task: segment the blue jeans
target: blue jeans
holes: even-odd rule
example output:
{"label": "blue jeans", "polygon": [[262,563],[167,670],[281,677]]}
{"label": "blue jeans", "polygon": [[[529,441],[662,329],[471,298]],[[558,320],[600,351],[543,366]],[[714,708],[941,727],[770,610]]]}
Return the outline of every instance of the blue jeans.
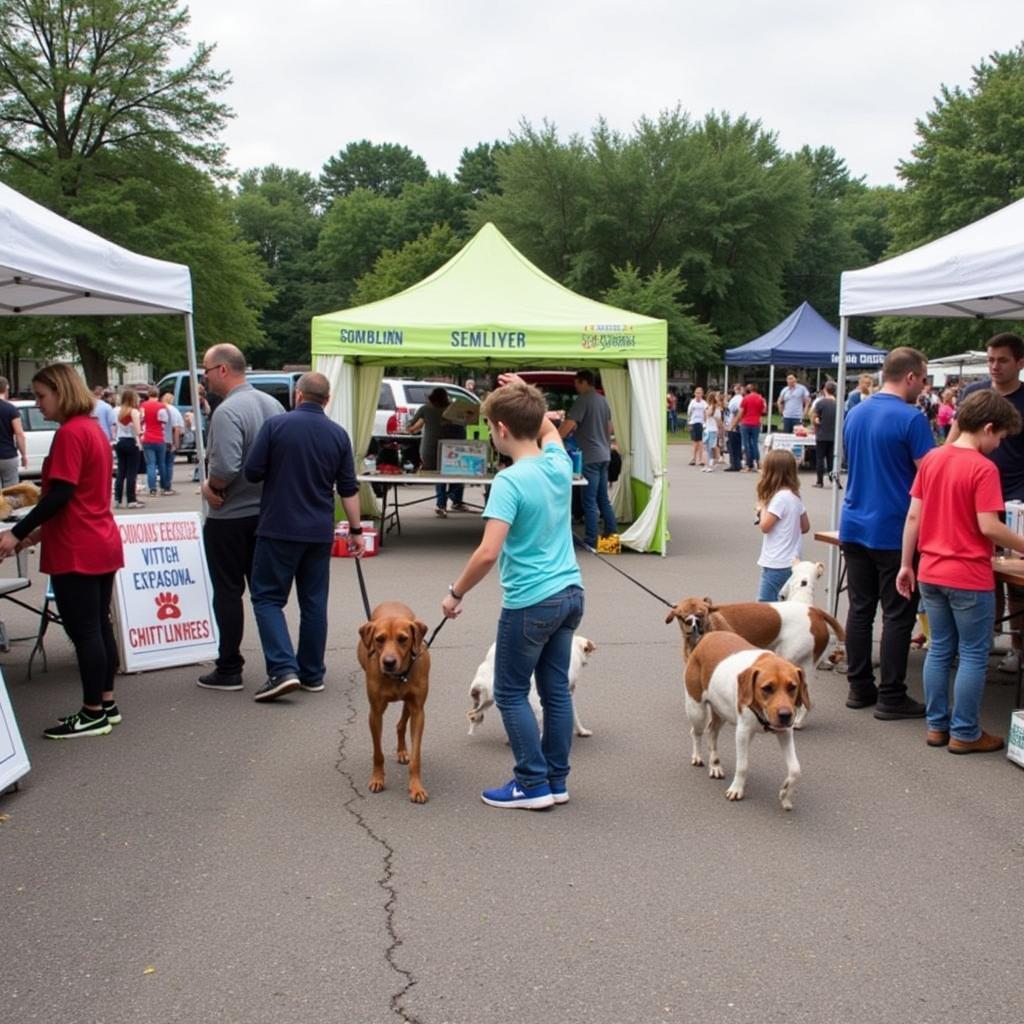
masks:
{"label": "blue jeans", "polygon": [[[327,609],[332,542],[287,541],[257,536],[251,580],[251,599],[269,676],[275,678],[287,673],[296,674],[301,682],[309,684],[322,682],[325,672],[324,662],[328,623]],[[299,640],[297,653],[291,641],[284,612],[294,580],[300,612]]]}
{"label": "blue jeans", "polygon": [[446,509],[449,498],[453,505],[462,503],[464,496],[464,485],[460,484],[435,485],[436,505],[438,509]]}
{"label": "blue jeans", "polygon": [[[967,590],[920,582],[919,587],[931,630],[931,636],[923,674],[928,729],[950,733],[957,740],[972,742],[981,736],[980,714],[995,614],[995,591]],[[959,661],[953,684],[953,707],[950,713],[948,693],[950,673],[954,657],[959,654]]]}
{"label": "blue jeans", "polygon": [[759,466],[759,446],[760,426],[740,424],[740,428],[743,450],[746,457],[748,469]]}
{"label": "blue jeans", "polygon": [[143,446],[148,488],[151,493],[157,490],[158,472],[163,472],[163,458],[165,447],[164,442],[156,443],[145,442]]}
{"label": "blue jeans", "polygon": [[584,528],[584,543],[591,547],[596,547],[598,536],[598,511],[603,522],[606,533],[613,534],[618,532],[617,521],[608,496],[608,475],[609,461],[593,463],[584,463],[583,474],[586,484],[583,496]]}
{"label": "blue jeans", "polygon": [[737,471],[742,468],[742,446],[740,430],[727,430],[726,436],[728,452],[730,464],[730,468]]}
{"label": "blue jeans", "polygon": [[168,491],[173,488],[173,470],[175,459],[175,454],[174,449],[165,445],[162,463],[160,469],[160,474],[161,490]]}
{"label": "blue jeans", "polygon": [[757,602],[775,602],[779,600],[779,592],[790,576],[792,572],[791,568],[773,568],[761,567],[761,574]]}
{"label": "blue jeans", "polygon": [[[568,680],[573,634],[581,621],[584,603],[582,588],[571,586],[534,605],[518,609],[502,609],[498,625],[495,657],[494,698],[510,741],[515,761],[514,777],[525,788],[551,782],[563,782],[569,773],[569,756],[573,733],[573,712]],[[543,736],[539,729],[528,699],[531,675],[535,676],[538,694],[544,711]]]}
{"label": "blue jeans", "polygon": [[784,416],[782,431],[784,433],[793,433],[796,427],[802,423],[802,416],[794,417],[788,417]]}

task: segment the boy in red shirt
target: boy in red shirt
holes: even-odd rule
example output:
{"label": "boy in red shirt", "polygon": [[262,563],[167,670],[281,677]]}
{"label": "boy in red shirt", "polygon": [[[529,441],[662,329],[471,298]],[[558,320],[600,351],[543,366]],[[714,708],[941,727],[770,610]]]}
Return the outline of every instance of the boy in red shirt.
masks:
{"label": "boy in red shirt", "polygon": [[[951,753],[995,752],[1004,746],[1003,738],[985,733],[979,723],[995,609],[995,583],[992,567],[993,543],[1024,553],[1024,537],[1009,530],[999,519],[1004,507],[998,470],[987,457],[1007,435],[1021,432],[1021,418],[1012,404],[993,390],[987,389],[970,396],[958,410],[959,436],[955,441],[932,450],[923,458],[911,490],[911,503],[903,532],[902,563],[895,587],[908,600],[915,586],[914,556],[921,552],[916,575],[932,634],[924,669],[928,746],[948,746]],[[953,706],[950,710],[948,691],[953,658],[960,655],[953,688]]]}

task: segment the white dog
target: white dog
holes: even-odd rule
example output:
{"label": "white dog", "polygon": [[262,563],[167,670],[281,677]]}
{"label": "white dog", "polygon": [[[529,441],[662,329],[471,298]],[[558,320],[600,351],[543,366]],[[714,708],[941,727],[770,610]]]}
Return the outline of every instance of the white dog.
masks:
{"label": "white dog", "polygon": [[[483,722],[485,710],[493,705],[493,692],[495,645],[492,644],[477,671],[469,691],[473,706],[466,714],[470,722],[469,735],[473,735],[476,726]],[[573,640],[569,674],[569,689],[572,700],[575,735],[582,737],[593,736],[592,731],[585,728],[580,721],[574,696],[576,684],[582,669],[587,663],[589,655],[596,649],[595,645],[585,637],[575,635]],[[531,677],[529,700],[539,726],[543,726],[543,711],[536,688],[535,678]]]}
{"label": "white dog", "polygon": [[804,561],[794,558],[792,564],[792,571],[790,576],[779,592],[779,599],[783,601],[797,601],[811,606],[815,605],[814,593],[815,581],[823,575],[825,567],[821,562]]}

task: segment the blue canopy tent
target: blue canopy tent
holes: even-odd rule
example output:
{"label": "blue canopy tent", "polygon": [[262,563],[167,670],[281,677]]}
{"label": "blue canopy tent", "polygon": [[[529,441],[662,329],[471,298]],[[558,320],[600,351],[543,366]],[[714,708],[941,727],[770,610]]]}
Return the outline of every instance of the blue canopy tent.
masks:
{"label": "blue canopy tent", "polygon": [[[728,390],[728,366],[770,365],[769,391],[769,407],[774,400],[774,370],[776,365],[812,368],[835,368],[838,374],[840,343],[839,330],[822,317],[809,303],[804,302],[782,322],[765,334],[741,346],[727,350],[725,354],[726,372],[726,390]],[[846,351],[846,367],[879,369],[888,353],[848,337]]]}

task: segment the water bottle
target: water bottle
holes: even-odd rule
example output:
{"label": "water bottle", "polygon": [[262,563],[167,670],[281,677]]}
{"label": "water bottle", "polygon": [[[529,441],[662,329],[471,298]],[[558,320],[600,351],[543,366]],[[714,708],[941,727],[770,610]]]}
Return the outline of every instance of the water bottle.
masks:
{"label": "water bottle", "polygon": [[582,475],[583,469],[583,458],[582,453],[578,448],[571,453],[573,472],[574,476],[578,476]]}

